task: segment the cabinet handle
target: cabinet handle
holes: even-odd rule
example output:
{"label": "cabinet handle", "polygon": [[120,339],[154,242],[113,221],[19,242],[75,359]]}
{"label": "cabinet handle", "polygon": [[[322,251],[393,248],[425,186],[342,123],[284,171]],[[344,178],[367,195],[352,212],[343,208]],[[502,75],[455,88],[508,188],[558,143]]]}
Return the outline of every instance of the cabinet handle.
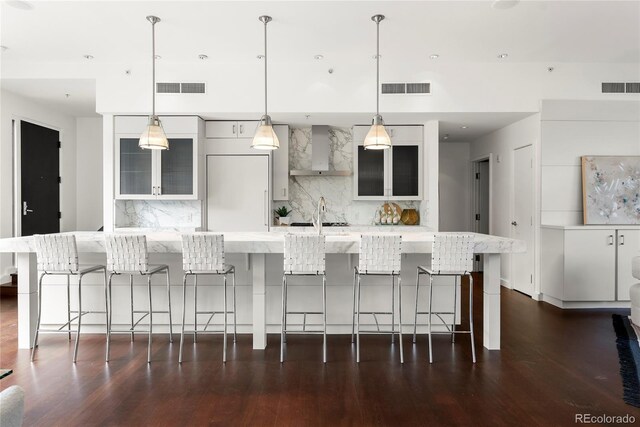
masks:
{"label": "cabinet handle", "polygon": [[264,225],[267,226],[268,226],[268,217],[267,198],[268,192],[266,189],[264,192],[264,208],[265,214],[264,218],[265,222]]}
{"label": "cabinet handle", "polygon": [[612,245],[614,244],[614,237],[613,235],[609,235],[608,237],[609,239],[609,243],[607,244]]}
{"label": "cabinet handle", "polygon": [[239,126],[239,130],[240,134],[243,134],[243,126],[241,123]]}
{"label": "cabinet handle", "polygon": [[235,123],[232,127],[232,132],[235,136],[236,132],[236,127]]}
{"label": "cabinet handle", "polygon": [[622,234],[618,237],[620,237],[619,242],[620,240],[620,246],[624,245],[624,235]]}
{"label": "cabinet handle", "polygon": [[157,189],[157,195],[161,195],[162,194],[161,191],[161,186],[158,186]]}
{"label": "cabinet handle", "polygon": [[287,188],[285,187],[283,187],[283,197],[286,197],[287,195]]}
{"label": "cabinet handle", "polygon": [[154,195],[156,195],[155,192],[155,186],[152,186],[152,195],[156,196]]}

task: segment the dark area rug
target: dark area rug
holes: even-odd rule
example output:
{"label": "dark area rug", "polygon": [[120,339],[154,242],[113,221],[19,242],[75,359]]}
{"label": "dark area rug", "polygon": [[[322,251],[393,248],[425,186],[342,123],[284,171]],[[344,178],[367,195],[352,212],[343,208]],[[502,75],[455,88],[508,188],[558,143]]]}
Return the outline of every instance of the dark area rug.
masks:
{"label": "dark area rug", "polygon": [[620,373],[622,378],[623,388],[623,399],[625,403],[636,407],[640,407],[640,347],[637,336],[628,316],[613,314],[612,316],[613,324],[616,335],[616,343],[619,357],[620,367]]}

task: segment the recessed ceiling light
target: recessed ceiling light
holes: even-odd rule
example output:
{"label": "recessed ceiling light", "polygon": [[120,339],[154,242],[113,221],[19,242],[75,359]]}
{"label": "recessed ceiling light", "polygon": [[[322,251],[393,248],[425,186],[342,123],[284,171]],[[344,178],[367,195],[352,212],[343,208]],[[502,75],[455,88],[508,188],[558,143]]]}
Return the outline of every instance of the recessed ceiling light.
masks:
{"label": "recessed ceiling light", "polygon": [[463,125],[459,128],[463,129],[467,129],[469,127],[467,125]]}
{"label": "recessed ceiling light", "polygon": [[6,0],[6,4],[17,9],[24,10],[29,10],[33,9],[33,5],[30,3],[26,1],[22,0]]}
{"label": "recessed ceiling light", "polygon": [[513,7],[520,1],[518,0],[494,0],[491,6],[492,8],[497,9],[508,9]]}
{"label": "recessed ceiling light", "polygon": [[69,98],[71,95],[68,93],[66,93],[65,96],[67,98]]}
{"label": "recessed ceiling light", "polygon": [[316,60],[320,60],[324,59],[324,56],[321,54],[316,54],[318,55],[314,55],[314,59]]}
{"label": "recessed ceiling light", "polygon": [[265,56],[261,54],[258,54],[256,58],[260,60],[264,59]]}
{"label": "recessed ceiling light", "polygon": [[159,55],[155,55],[154,58],[157,60],[159,60],[163,58]]}
{"label": "recessed ceiling light", "polygon": [[438,54],[432,54],[428,57],[430,57],[430,59],[438,59],[440,55]]}
{"label": "recessed ceiling light", "polygon": [[0,45],[0,50],[3,51],[9,50],[8,49],[8,47],[3,45],[1,47]]}
{"label": "recessed ceiling light", "polygon": [[509,55],[506,53],[501,53],[503,54],[499,54],[498,53],[497,58],[502,59],[504,59],[508,57]]}
{"label": "recessed ceiling light", "polygon": [[86,54],[82,56],[86,59],[89,60],[95,59],[93,58],[95,57],[89,54]]}
{"label": "recessed ceiling light", "polygon": [[204,60],[208,59],[208,55],[204,54],[199,54],[198,57],[199,59]]}

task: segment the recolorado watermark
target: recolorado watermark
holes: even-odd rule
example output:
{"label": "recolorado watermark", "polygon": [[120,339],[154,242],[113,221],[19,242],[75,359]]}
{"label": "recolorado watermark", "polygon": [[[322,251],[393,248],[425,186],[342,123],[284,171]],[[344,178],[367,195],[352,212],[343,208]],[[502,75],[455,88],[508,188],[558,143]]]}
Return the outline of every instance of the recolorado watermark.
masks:
{"label": "recolorado watermark", "polygon": [[581,414],[577,413],[579,414],[575,414],[575,423],[578,424],[634,424],[636,420],[634,416],[629,414],[621,415],[591,414],[585,413]]}

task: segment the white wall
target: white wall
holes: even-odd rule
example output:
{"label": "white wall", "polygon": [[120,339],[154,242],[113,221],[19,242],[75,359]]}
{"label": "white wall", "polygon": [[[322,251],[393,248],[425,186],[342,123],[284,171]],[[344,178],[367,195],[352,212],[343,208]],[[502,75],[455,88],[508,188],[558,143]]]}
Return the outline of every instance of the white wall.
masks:
{"label": "white wall", "polygon": [[471,231],[471,170],[470,155],[471,149],[469,143],[457,143],[448,142],[439,144],[439,231]]}
{"label": "white wall", "polygon": [[103,224],[103,208],[102,185],[103,181],[102,122],[102,117],[93,117],[85,118],[79,117],[76,122],[77,146],[77,156],[76,160],[77,170],[77,210],[76,229],[80,231],[97,231]]}
{"label": "white wall", "polygon": [[[498,130],[475,141],[470,144],[471,150],[470,156],[472,160],[489,155],[491,155],[493,160],[490,181],[492,199],[490,209],[491,214],[490,227],[492,234],[504,237],[511,237],[512,229],[511,223],[512,219],[513,190],[513,150],[528,145],[533,145],[535,154],[539,151],[540,131],[540,114],[535,114]],[[504,284],[510,287],[511,271],[511,256],[505,253],[502,257],[501,268],[501,278]],[[534,240],[538,242],[539,228],[539,215],[535,215],[534,223],[536,232]],[[534,158],[534,166],[540,163]],[[536,192],[539,192],[539,186],[535,185]],[[533,179],[538,182],[537,173]],[[534,172],[539,168],[534,167]]]}
{"label": "white wall", "polygon": [[[3,90],[0,95],[0,238],[12,237],[14,233],[13,204],[13,155],[12,120],[24,119],[40,125],[46,126],[59,130],[62,144],[61,155],[61,209],[62,213],[61,230],[66,231],[74,230],[76,226],[76,122],[75,118],[43,107],[32,101],[25,98]],[[12,255],[2,254],[0,258],[0,283],[7,283],[12,267]]]}
{"label": "white wall", "polygon": [[555,100],[542,102],[541,115],[541,223],[547,225],[583,225],[583,210],[581,168],[581,155],[617,155],[636,156],[640,155],[640,102],[632,101],[570,101]]}

